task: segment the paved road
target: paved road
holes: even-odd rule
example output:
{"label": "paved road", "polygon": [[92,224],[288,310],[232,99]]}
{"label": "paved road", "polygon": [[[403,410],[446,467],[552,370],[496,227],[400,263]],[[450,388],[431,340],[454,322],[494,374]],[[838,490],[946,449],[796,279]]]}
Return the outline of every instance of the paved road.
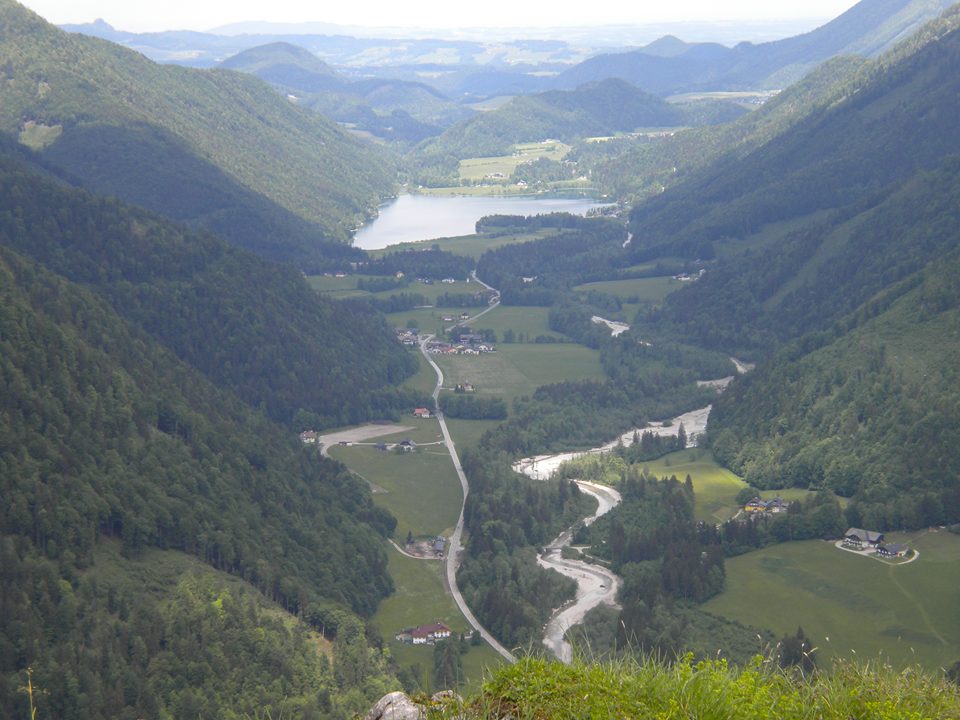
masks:
{"label": "paved road", "polygon": [[[427,344],[434,338],[432,334],[421,339],[420,350],[437,375],[437,382],[432,394],[438,419],[444,440],[462,487],[463,500],[457,524],[450,539],[446,560],[446,580],[451,593],[459,609],[473,629],[497,652],[509,662],[516,662],[516,657],[479,623],[460,592],[457,584],[456,573],[462,548],[462,537],[464,518],[464,508],[469,490],[469,486],[453,441],[443,415],[438,406],[438,396],[444,380],[442,371],[427,351]],[[499,294],[493,303],[487,308],[465,322],[469,322],[493,310],[499,303]],[[473,279],[492,290],[497,291],[478,279],[474,273]]]}

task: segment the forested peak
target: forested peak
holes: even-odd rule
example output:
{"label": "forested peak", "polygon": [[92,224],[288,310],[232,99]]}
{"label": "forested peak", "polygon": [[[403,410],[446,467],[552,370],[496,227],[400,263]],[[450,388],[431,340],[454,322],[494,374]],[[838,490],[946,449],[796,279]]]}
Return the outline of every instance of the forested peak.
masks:
{"label": "forested peak", "polygon": [[0,39],[5,40],[25,32],[36,32],[54,28],[41,17],[14,0],[0,0]]}
{"label": "forested peak", "polygon": [[305,48],[286,41],[280,41],[262,45],[242,51],[220,63],[220,68],[241,70],[247,72],[253,72],[263,67],[278,63],[288,63],[308,71],[333,76],[338,76],[337,72],[328,64]]}
{"label": "forested peak", "polygon": [[138,53],[108,41],[61,31],[9,0],[2,5],[11,22],[3,22],[0,61],[0,130],[16,134],[21,142],[40,152],[43,158],[79,178],[86,187],[103,194],[114,195],[190,225],[208,227],[230,241],[271,259],[316,271],[337,253],[330,243],[346,244],[351,232],[394,187],[394,155],[350,134],[318,113],[291,102],[254,76],[225,70],[198,70],[154,63]]}

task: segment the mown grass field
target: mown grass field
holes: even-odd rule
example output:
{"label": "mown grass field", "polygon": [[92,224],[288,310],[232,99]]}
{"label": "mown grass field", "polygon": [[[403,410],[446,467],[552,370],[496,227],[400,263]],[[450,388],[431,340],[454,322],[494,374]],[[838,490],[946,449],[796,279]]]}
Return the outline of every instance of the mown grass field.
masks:
{"label": "mown grass field", "polygon": [[[476,387],[478,393],[496,395],[506,400],[509,407],[515,397],[531,394],[541,385],[567,380],[604,377],[598,352],[572,343],[540,344],[501,344],[497,346],[497,352],[478,356],[437,356],[436,360],[444,374],[444,387],[452,388],[459,383],[470,382]],[[493,317],[495,312],[482,318]],[[483,322],[476,325],[487,327]]]}
{"label": "mown grass field", "polygon": [[[442,579],[443,563],[438,561],[426,561],[410,559],[390,548],[389,571],[396,587],[395,593],[381,603],[372,621],[386,641],[391,653],[400,666],[419,665],[421,682],[429,684],[432,680],[434,647],[405,645],[394,639],[397,632],[407,627],[441,621],[448,625],[458,635],[469,627],[450,596],[445,592]],[[500,657],[485,644],[480,646],[471,646],[467,654],[462,657],[464,667],[466,690],[476,691],[489,670],[501,665]]]}
{"label": "mown grass field", "polygon": [[606,293],[617,297],[624,301],[638,301],[642,303],[659,303],[669,294],[688,284],[672,277],[652,277],[650,278],[641,278],[593,282],[580,285],[573,289],[579,292],[586,292],[593,290]]}
{"label": "mown grass field", "polygon": [[669,454],[655,461],[647,462],[643,464],[650,472],[658,477],[674,475],[682,482],[688,473],[693,481],[695,501],[694,510],[697,520],[714,523],[721,522],[733,516],[739,508],[735,501],[736,495],[746,484],[742,479],[716,462],[711,452],[705,449],[694,448]]}
{"label": "mown grass field", "polygon": [[427,247],[439,246],[443,250],[459,255],[477,259],[486,251],[507,245],[520,243],[543,238],[556,232],[551,229],[528,233],[522,233],[498,235],[477,234],[423,241],[403,243],[391,246],[387,249],[370,251],[371,255],[376,257],[385,253]]}
{"label": "mown grass field", "polygon": [[960,655],[960,537],[942,530],[936,532],[888,533],[888,541],[903,542],[918,550],[921,556],[910,564],[894,565],[837,549],[831,542],[811,541],[781,544],[726,560],[726,591],[705,604],[705,610],[757,626],[769,627],[779,635],[795,632],[799,624],[818,647],[821,665],[837,659],[883,659],[897,667],[918,664],[930,670],[950,666]]}
{"label": "mown grass field", "polygon": [[419,369],[417,373],[409,378],[404,382],[404,386],[410,388],[428,395],[431,395],[436,385],[436,374],[418,349],[409,351],[415,354],[419,364]]}
{"label": "mown grass field", "polygon": [[502,305],[470,325],[476,329],[493,329],[499,341],[502,343],[504,331],[512,329],[517,339],[522,335],[527,342],[540,335],[561,339],[565,337],[562,333],[552,331],[549,327],[549,308],[543,307],[511,306]]}
{"label": "mown grass field", "polygon": [[520,164],[543,158],[559,161],[571,150],[570,146],[560,142],[550,143],[527,143],[515,145],[513,154],[499,157],[473,158],[461,160],[459,167],[459,176],[461,180],[473,181],[489,179],[491,175],[498,174],[503,175],[503,179],[508,178]]}
{"label": "mown grass field", "polygon": [[416,537],[437,535],[450,532],[456,524],[462,500],[461,487],[445,445],[418,446],[417,452],[401,453],[377,450],[374,446],[356,446],[331,448],[330,455],[379,488],[374,495],[374,503],[389,510],[398,519],[393,538],[402,545],[409,531]]}

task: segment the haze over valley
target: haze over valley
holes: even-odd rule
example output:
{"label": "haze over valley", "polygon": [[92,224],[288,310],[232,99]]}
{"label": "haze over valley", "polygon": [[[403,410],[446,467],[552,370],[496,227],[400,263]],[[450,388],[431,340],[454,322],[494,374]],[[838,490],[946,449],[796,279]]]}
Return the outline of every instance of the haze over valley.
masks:
{"label": "haze over valley", "polygon": [[0,0],[0,629],[0,717],[118,718],[644,717],[873,718],[960,716],[960,393],[956,358],[960,345],[960,7],[945,0],[879,0],[759,10],[744,1],[719,10],[681,1],[670,13],[612,8],[601,18],[562,8],[535,18],[491,4],[481,22],[414,4],[403,19],[360,3],[368,21],[333,8],[325,18],[289,6],[171,7],[167,26],[142,9]]}

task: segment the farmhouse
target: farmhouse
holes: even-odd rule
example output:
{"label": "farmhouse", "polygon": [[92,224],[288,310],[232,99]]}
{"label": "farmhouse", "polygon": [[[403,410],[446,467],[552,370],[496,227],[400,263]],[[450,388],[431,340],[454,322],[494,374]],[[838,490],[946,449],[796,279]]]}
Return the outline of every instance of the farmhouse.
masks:
{"label": "farmhouse", "polygon": [[431,624],[418,626],[414,628],[406,628],[396,635],[396,639],[405,643],[411,643],[415,645],[422,644],[433,644],[438,640],[451,637],[451,630],[443,622],[438,622]]}
{"label": "farmhouse", "polygon": [[884,541],[884,537],[883,533],[865,530],[857,528],[849,528],[844,535],[843,544],[858,548],[875,548]]}
{"label": "farmhouse", "polygon": [[786,511],[789,507],[791,503],[782,499],[779,496],[769,501],[765,501],[758,497],[755,497],[743,506],[744,511],[748,513],[765,513],[778,514]]}
{"label": "farmhouse", "polygon": [[902,557],[906,555],[909,550],[909,546],[902,544],[879,544],[877,547],[877,554],[884,557]]}
{"label": "farmhouse", "polygon": [[429,409],[424,407],[414,408],[413,416],[419,418],[427,418],[427,419],[431,417],[431,413]]}
{"label": "farmhouse", "polygon": [[306,444],[316,444],[318,441],[318,433],[312,430],[306,430],[301,432],[299,436],[301,441]]}

